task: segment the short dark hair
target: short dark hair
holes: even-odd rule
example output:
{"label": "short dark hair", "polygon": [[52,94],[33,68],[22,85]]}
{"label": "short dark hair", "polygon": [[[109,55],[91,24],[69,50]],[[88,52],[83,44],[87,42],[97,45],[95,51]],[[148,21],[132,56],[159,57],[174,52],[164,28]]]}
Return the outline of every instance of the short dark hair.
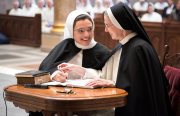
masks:
{"label": "short dark hair", "polygon": [[87,19],[92,22],[92,26],[93,25],[93,21],[92,20],[88,15],[82,14],[78,16],[77,16],[74,21],[73,28],[75,27],[77,21],[83,20]]}

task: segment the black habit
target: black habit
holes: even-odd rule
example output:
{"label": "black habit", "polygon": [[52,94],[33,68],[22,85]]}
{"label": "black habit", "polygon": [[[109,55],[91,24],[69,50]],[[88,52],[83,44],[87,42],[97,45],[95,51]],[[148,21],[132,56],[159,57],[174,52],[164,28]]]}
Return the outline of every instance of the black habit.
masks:
{"label": "black habit", "polygon": [[[118,48],[118,46],[122,47],[122,51],[120,57],[119,65],[116,83],[116,87],[122,89],[126,90],[128,92],[127,101],[127,105],[123,107],[119,107],[115,109],[115,116],[171,116],[171,110],[172,112],[170,101],[167,90],[168,82],[166,78],[159,60],[156,52],[149,38],[139,20],[135,14],[128,6],[121,2],[109,8],[115,18],[124,30],[131,30],[137,33],[137,35],[129,40],[126,44],[123,45],[119,44],[115,47]],[[101,63],[103,63],[109,59],[113,54],[111,53],[106,59],[100,63],[95,67],[101,67]],[[114,52],[118,50],[118,49],[112,51]]]}
{"label": "black habit", "polygon": [[[54,47],[48,55],[42,62],[39,68],[39,70],[45,70],[50,72],[50,74],[57,70],[57,66],[62,63],[64,62],[67,63],[83,49],[77,48],[75,44],[75,40],[71,38],[69,38],[64,40]],[[84,49],[83,51],[82,66],[86,68],[92,68],[105,58],[110,52],[108,48],[101,44],[97,42],[95,46],[92,48],[88,49]]]}

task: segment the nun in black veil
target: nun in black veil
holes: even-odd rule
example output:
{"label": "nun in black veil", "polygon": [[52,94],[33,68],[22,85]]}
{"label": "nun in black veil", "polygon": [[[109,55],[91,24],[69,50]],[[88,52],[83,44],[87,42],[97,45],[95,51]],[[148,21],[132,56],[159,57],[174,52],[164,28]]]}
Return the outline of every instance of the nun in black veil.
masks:
{"label": "nun in black veil", "polygon": [[121,2],[107,9],[104,15],[105,31],[110,33],[113,40],[119,40],[119,43],[106,59],[94,67],[97,69],[103,65],[100,65],[106,63],[101,70],[97,70],[93,69],[80,67],[73,68],[77,66],[70,64],[66,63],[59,65],[64,68],[58,69],[67,72],[69,71],[79,73],[84,78],[96,78],[87,83],[87,86],[95,86],[110,87],[114,87],[126,90],[128,93],[127,102],[127,106],[115,108],[115,116],[171,116],[171,107],[170,102],[167,91],[168,81],[167,81],[159,60],[156,52],[148,36],[139,20],[133,11],[128,6]]}

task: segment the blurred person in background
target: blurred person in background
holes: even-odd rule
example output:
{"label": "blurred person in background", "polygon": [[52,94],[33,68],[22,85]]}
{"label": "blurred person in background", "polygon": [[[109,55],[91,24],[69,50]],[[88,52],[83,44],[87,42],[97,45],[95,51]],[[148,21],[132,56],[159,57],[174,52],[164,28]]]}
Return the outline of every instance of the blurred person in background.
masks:
{"label": "blurred person in background", "polygon": [[180,0],[179,0],[176,6],[176,9],[173,10],[169,16],[170,19],[177,19],[179,23],[180,21]]}
{"label": "blurred person in background", "polygon": [[22,16],[33,17],[34,17],[36,12],[35,9],[34,10],[31,6],[31,1],[29,0],[25,0],[25,8],[22,9],[22,12],[23,10]]}
{"label": "blurred person in background", "polygon": [[44,17],[45,9],[45,1],[43,0],[38,0],[38,7],[36,11],[36,14],[41,14],[41,20],[44,21],[45,21],[45,15]]}
{"label": "blurred person in background", "polygon": [[47,24],[45,18],[45,1],[43,0],[39,0],[38,3],[38,7],[36,13],[37,14],[41,14],[41,27],[42,33],[44,29],[44,25],[46,25]]}
{"label": "blurred person in background", "polygon": [[167,0],[168,6],[164,8],[162,14],[162,18],[163,18],[167,17],[165,16],[171,14],[172,10],[177,8],[176,7],[174,4],[174,1],[172,0]]}
{"label": "blurred person in background", "polygon": [[94,19],[94,15],[93,8],[91,4],[90,0],[83,0],[83,9],[81,9],[89,13],[92,18]]}
{"label": "blurred person in background", "polygon": [[147,11],[148,7],[148,3],[144,0],[139,0],[139,1],[134,3],[133,8],[134,9],[137,11]]}
{"label": "blurred person in background", "polygon": [[162,22],[162,18],[160,14],[156,12],[154,12],[155,8],[153,3],[151,1],[148,5],[148,13],[144,14],[141,19],[141,21],[145,21],[154,22]]}
{"label": "blurred person in background", "polygon": [[53,4],[54,4],[52,0],[47,0],[46,3],[48,7],[45,8],[44,13],[44,19],[45,21],[42,26],[43,27],[42,31],[46,33],[50,33],[50,31],[51,31],[54,20],[54,9]]}
{"label": "blurred person in background", "polygon": [[38,5],[37,5],[35,0],[31,0],[31,4],[32,2],[31,7],[36,10],[37,8],[38,10]]}
{"label": "blurred person in background", "polygon": [[108,8],[114,5],[113,1],[111,0],[106,0],[106,7]]}
{"label": "blurred person in background", "polygon": [[163,0],[159,0],[159,2],[156,2],[155,5],[155,9],[163,10],[164,8],[168,6],[168,3],[167,2]]}
{"label": "blurred person in background", "polygon": [[128,0],[117,0],[116,3],[116,4],[122,2],[131,8],[131,5]]}
{"label": "blurred person in background", "polygon": [[18,16],[21,15],[22,11],[22,9],[20,9],[20,4],[18,0],[14,0],[16,1],[13,1],[13,6],[14,8],[10,10],[9,15],[14,15]]}
{"label": "blurred person in background", "polygon": [[96,0],[95,3],[95,7],[94,5],[93,12],[96,13],[102,13],[106,10],[103,8],[103,5],[102,0]]}

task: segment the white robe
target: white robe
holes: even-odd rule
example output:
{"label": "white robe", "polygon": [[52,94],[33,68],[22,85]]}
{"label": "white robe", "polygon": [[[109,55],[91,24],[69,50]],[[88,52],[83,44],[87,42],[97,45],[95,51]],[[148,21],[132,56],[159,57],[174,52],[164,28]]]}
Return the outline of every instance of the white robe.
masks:
{"label": "white robe", "polygon": [[141,21],[155,22],[162,22],[162,18],[160,14],[155,12],[154,12],[150,14],[148,13],[144,14],[141,19]]}
{"label": "white robe", "polygon": [[162,10],[169,5],[168,4],[167,2],[163,2],[163,3],[158,2],[156,3],[155,4],[155,8],[161,10]]}
{"label": "white robe", "polygon": [[94,19],[94,15],[93,8],[91,4],[90,0],[87,0],[87,5],[83,7],[83,9],[81,10],[83,10],[90,13],[91,18]]}
{"label": "white robe", "polygon": [[[31,4],[31,7],[35,12],[38,8],[39,7],[35,4]],[[26,7],[24,4],[22,8],[24,10]]]}
{"label": "white robe", "polygon": [[145,3],[141,6],[140,2],[139,1],[135,3],[134,2],[133,8],[137,11],[147,11],[148,7],[148,3],[147,2],[143,2]]}
{"label": "white robe", "polygon": [[15,9],[14,8],[10,10],[9,15],[11,15],[20,16],[22,13],[22,9],[19,8]]}
{"label": "white robe", "polygon": [[45,8],[43,7],[42,9],[38,7],[36,11],[36,14],[41,14],[41,20],[44,21],[45,21]]}
{"label": "white robe", "polygon": [[46,27],[44,27],[47,23],[45,20],[45,8],[42,8],[42,9],[38,7],[37,11],[36,9],[36,14],[41,14],[41,32],[44,32],[44,28]]}
{"label": "white robe", "polygon": [[33,17],[34,17],[36,12],[35,11],[34,9],[30,7],[29,9],[25,8],[22,10],[23,14],[22,12],[22,16]]}
{"label": "white robe", "polygon": [[[89,68],[86,68],[86,71],[84,76],[83,79],[84,79],[101,78],[114,81],[115,82],[116,82],[118,70],[120,58],[122,50],[122,48],[120,49],[119,50],[115,52],[115,54],[111,56],[109,60],[107,61],[102,69],[102,72],[101,70],[97,70]],[[113,108],[108,108],[110,109],[105,109],[92,111],[90,112],[90,116],[114,116],[115,114],[115,109]],[[136,33],[132,33],[128,35],[121,41],[120,42],[122,45],[126,43],[132,38],[138,34]]]}
{"label": "white robe", "polygon": [[54,7],[51,8],[51,9],[48,7],[47,6],[44,10],[44,16],[45,22],[43,22],[42,27],[42,32],[49,33],[50,33],[50,32],[53,27],[48,27],[45,25],[52,25],[54,21]]}
{"label": "white robe", "polygon": [[166,11],[166,14],[171,14],[172,11],[174,7],[174,4],[172,4],[170,8],[169,6]]}

